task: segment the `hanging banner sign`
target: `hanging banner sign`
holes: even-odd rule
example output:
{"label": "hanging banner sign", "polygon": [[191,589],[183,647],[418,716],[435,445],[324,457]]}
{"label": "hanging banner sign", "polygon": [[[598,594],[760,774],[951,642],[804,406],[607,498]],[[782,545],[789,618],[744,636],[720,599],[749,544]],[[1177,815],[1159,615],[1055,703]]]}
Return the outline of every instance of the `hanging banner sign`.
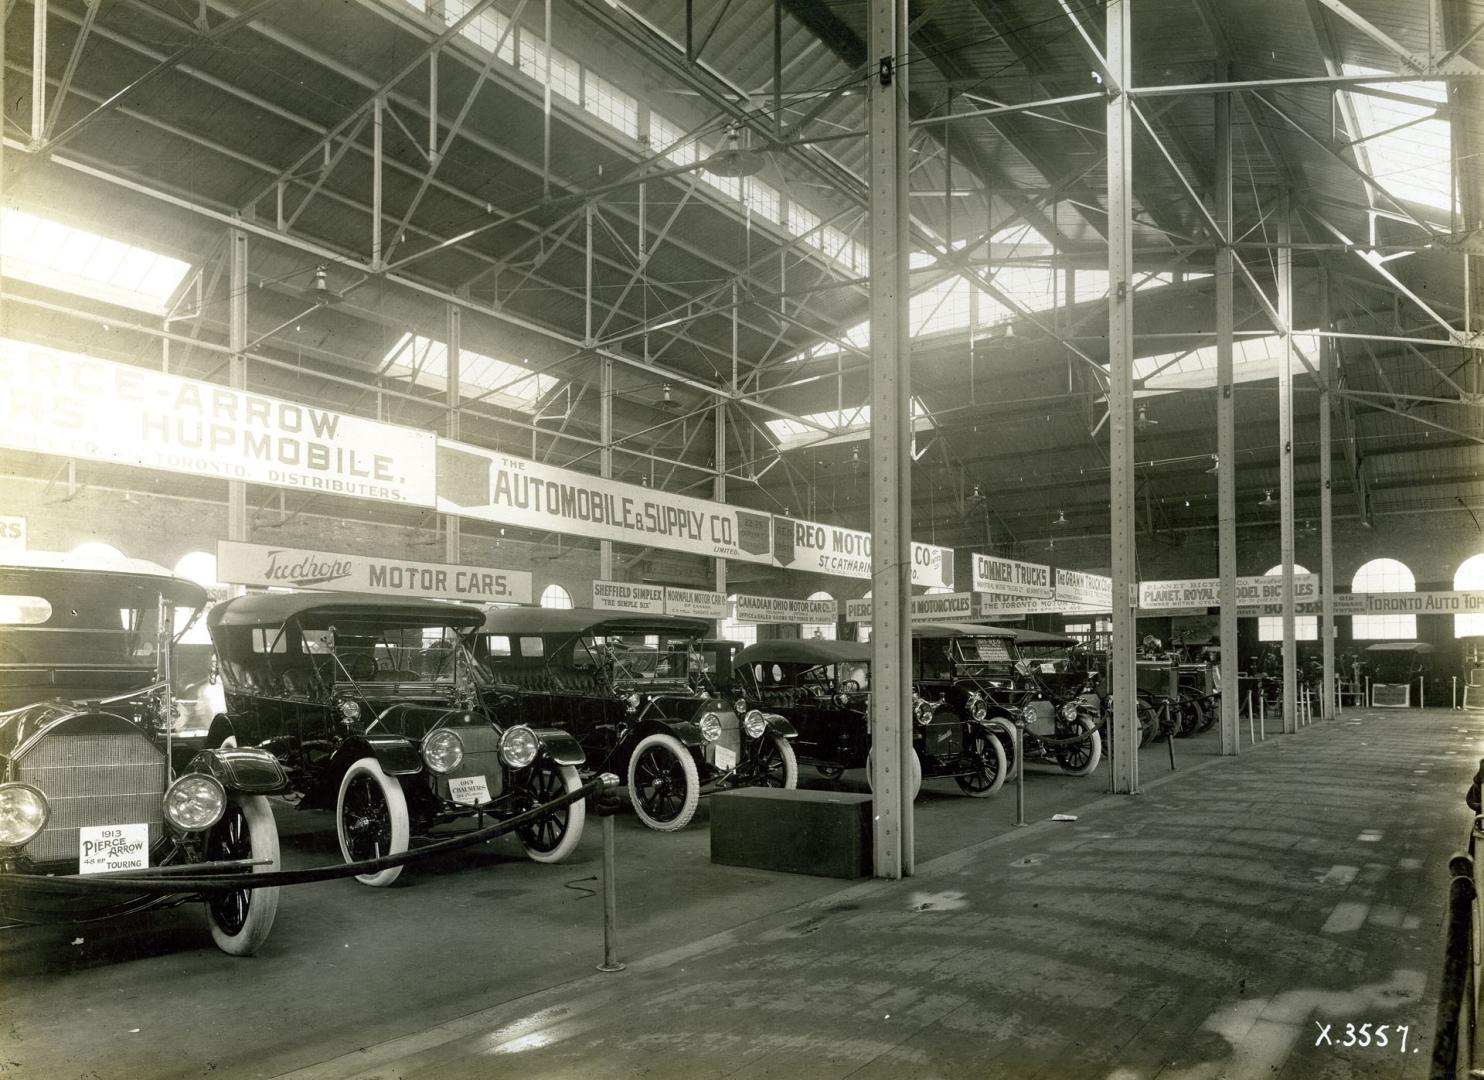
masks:
{"label": "hanging banner sign", "polygon": [[1055,574],[1055,599],[1106,611],[1111,611],[1112,583],[1111,577],[1079,571],[1058,569]]}
{"label": "hanging banner sign", "polygon": [[716,620],[725,619],[725,595],[720,592],[679,588],[666,586],[664,592],[664,609],[666,614]]}
{"label": "hanging banner sign", "polygon": [[0,341],[0,447],[301,490],[428,507],[435,502],[435,441],[431,433],[369,420],[215,384],[6,339]]}
{"label": "hanging banner sign", "polygon": [[1009,614],[1100,614],[1109,612],[1108,606],[1101,607],[1072,603],[1056,597],[1052,599],[985,594],[982,599],[981,609],[984,617],[997,618]]}
{"label": "hanging banner sign", "polygon": [[448,599],[479,603],[531,604],[532,600],[532,576],[529,572],[472,566],[457,566],[353,554],[308,550],[222,540],[217,543],[217,577],[224,583],[250,586],[375,593],[385,595]]}
{"label": "hanging banner sign", "polygon": [[[1146,610],[1200,606],[1219,606],[1219,578],[1152,581],[1141,582],[1139,588],[1139,608]],[[1276,575],[1237,577],[1237,600],[1239,607],[1282,602],[1282,578]],[[1318,595],[1318,576],[1314,574],[1294,574],[1294,594],[1296,602],[1303,603],[1316,600]]]}
{"label": "hanging banner sign", "polygon": [[1336,615],[1398,614],[1444,615],[1484,613],[1484,591],[1430,591],[1401,593],[1365,593],[1335,594],[1333,609]]}
{"label": "hanging banner sign", "polygon": [[665,614],[665,588],[661,586],[622,582],[595,580],[592,585],[593,605],[594,609],[649,614]]}
{"label": "hanging banner sign", "polygon": [[[959,593],[921,595],[910,598],[910,619],[915,622],[959,622],[981,617],[981,596],[971,592]],[[850,600],[846,601],[846,620],[853,623],[868,623],[872,621],[873,603],[870,598]]]}
{"label": "hanging banner sign", "polygon": [[834,622],[838,617],[838,602],[834,600],[816,600],[738,595],[735,602],[735,621],[745,623],[781,623],[818,624]]}
{"label": "hanging banner sign", "polygon": [[7,549],[25,549],[27,545],[26,531],[27,519],[23,516],[0,515],[0,550]]}
{"label": "hanging banner sign", "polygon": [[1048,599],[1055,595],[1050,567],[997,556],[972,553],[972,589],[977,592]]}
{"label": "hanging banner sign", "polygon": [[740,561],[772,564],[771,516],[723,504],[665,492],[527,460],[480,447],[439,439],[437,446],[438,472],[437,508],[443,512],[505,524]]}
{"label": "hanging banner sign", "polygon": [[[867,580],[871,578],[871,533],[775,515],[773,519],[774,564],[783,568]],[[954,576],[954,555],[952,549],[914,542],[912,546],[912,585],[952,588]]]}

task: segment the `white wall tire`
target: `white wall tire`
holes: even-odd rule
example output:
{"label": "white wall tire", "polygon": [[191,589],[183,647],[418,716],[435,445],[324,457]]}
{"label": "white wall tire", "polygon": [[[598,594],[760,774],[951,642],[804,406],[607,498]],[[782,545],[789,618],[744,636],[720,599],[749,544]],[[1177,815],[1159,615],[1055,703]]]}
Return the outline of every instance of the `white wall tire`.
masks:
{"label": "white wall tire", "polygon": [[682,830],[692,820],[698,804],[700,786],[698,772],[690,751],[673,736],[666,733],[654,733],[641,740],[630,757],[628,782],[631,803],[641,822],[653,830],[665,832]]}
{"label": "white wall tire", "polygon": [[[206,856],[210,861],[247,858],[264,863],[253,867],[253,873],[268,873],[280,870],[280,852],[277,828],[270,804],[264,795],[231,795],[222,820],[207,833]],[[278,886],[232,893],[207,894],[205,907],[212,939],[222,952],[235,956],[250,956],[257,952],[269,935],[276,916],[280,891]]]}
{"label": "white wall tire", "polygon": [[767,732],[752,743],[752,753],[747,761],[748,768],[742,782],[742,786],[756,786],[788,790],[797,788],[799,772],[797,758],[792,746],[787,738],[774,732]]}
{"label": "white wall tire", "polygon": [[[1101,759],[1101,737],[1093,720],[1083,717],[1076,722],[1091,736],[1085,743],[1059,748],[1055,755],[1063,771],[1074,776],[1088,776],[1096,770]],[[1090,745],[1090,751],[1083,748]]]}
{"label": "white wall tire", "polygon": [[[913,749],[909,766],[911,789],[911,798],[915,801],[920,794],[923,780],[923,773],[921,759],[917,752]],[[867,757],[866,772],[868,787],[874,792],[872,779],[874,758],[873,751],[868,751]]]}
{"label": "white wall tire", "polygon": [[975,798],[988,798],[997,793],[1005,782],[1007,771],[1006,757],[1002,745],[992,732],[978,724],[971,724],[968,733],[972,746],[966,744],[965,751],[984,756],[984,768],[978,773],[954,778],[962,793]]}
{"label": "white wall tire", "polygon": [[[567,858],[578,847],[585,825],[585,801],[578,800],[552,816],[525,829],[518,830],[517,835],[527,856],[537,863],[557,863]],[[531,768],[535,770],[529,779],[530,804],[525,810],[578,790],[583,784],[575,766],[561,766],[544,757]]]}
{"label": "white wall tire", "polygon": [[[407,851],[409,837],[409,817],[404,793],[397,778],[387,776],[374,757],[365,757],[353,763],[342,778],[337,799],[336,816],[337,833],[343,857],[349,862]],[[372,887],[389,887],[398,877],[404,867],[398,866],[372,873],[357,875],[355,880]]]}

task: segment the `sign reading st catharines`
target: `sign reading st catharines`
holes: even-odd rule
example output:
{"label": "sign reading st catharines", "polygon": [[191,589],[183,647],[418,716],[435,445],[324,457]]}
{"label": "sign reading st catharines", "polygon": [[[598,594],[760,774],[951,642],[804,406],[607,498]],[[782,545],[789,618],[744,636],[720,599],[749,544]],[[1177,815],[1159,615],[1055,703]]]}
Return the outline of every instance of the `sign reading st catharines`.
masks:
{"label": "sign reading st catharines", "polygon": [[[774,515],[774,563],[782,568],[860,579],[871,579],[872,541],[871,533]],[[951,588],[954,580],[954,554],[952,549],[913,541],[911,579],[913,585]]]}
{"label": "sign reading st catharines", "polygon": [[217,542],[218,578],[225,583],[253,586],[378,593],[384,595],[436,598],[482,603],[491,602],[527,604],[532,603],[532,575],[528,572],[467,565],[460,566],[372,556],[300,549],[223,540]]}
{"label": "sign reading st catharines", "polygon": [[720,503],[679,495],[540,463],[472,445],[438,439],[438,509],[443,512],[505,524],[767,565],[772,561],[771,516]]}
{"label": "sign reading st catharines", "polygon": [[0,338],[0,447],[323,493],[431,507],[435,499],[435,437],[430,433],[347,415],[229,387],[17,341]]}

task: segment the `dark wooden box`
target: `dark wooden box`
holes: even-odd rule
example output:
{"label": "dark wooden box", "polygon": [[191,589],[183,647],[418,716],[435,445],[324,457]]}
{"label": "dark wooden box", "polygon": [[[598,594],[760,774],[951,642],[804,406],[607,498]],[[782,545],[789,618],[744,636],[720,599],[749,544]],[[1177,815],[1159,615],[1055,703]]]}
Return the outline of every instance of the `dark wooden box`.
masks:
{"label": "dark wooden box", "polygon": [[710,800],[712,863],[850,879],[869,876],[872,869],[872,797],[867,794],[827,791],[748,788],[715,794]]}

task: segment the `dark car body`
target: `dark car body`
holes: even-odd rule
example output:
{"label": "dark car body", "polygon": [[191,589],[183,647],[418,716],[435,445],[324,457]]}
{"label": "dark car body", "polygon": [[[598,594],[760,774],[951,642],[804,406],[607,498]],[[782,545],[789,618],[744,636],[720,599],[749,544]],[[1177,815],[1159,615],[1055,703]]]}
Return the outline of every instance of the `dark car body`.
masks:
{"label": "dark car body", "polygon": [[[352,593],[267,593],[234,598],[214,607],[207,618],[225,689],[227,712],[213,722],[206,744],[262,747],[282,763],[301,808],[334,810],[343,853],[351,860],[405,851],[411,836],[447,823],[512,817],[578,786],[577,769],[584,761],[580,747],[564,732],[497,724],[481,700],[468,644],[485,617],[479,608],[434,601]],[[518,834],[530,857],[555,862],[572,851],[585,819],[579,803]],[[360,877],[366,884],[385,885],[394,880],[400,868]]]}
{"label": "dark car body", "polygon": [[794,730],[782,717],[762,711],[739,714],[730,695],[732,643],[706,638],[712,623],[698,619],[586,609],[507,608],[489,612],[474,648],[485,683],[484,696],[494,709],[523,723],[565,729],[583,746],[590,768],[628,777],[631,801],[640,819],[651,828],[669,832],[687,825],[701,796],[724,788],[756,785],[793,787],[798,776],[791,746]]}
{"label": "dark car body", "polygon": [[[140,560],[79,560],[71,556],[29,552],[0,559],[0,805],[6,828],[23,830],[0,836],[0,872],[17,875],[84,875],[106,869],[189,868],[222,863],[277,869],[278,835],[265,795],[285,789],[285,773],[269,754],[247,749],[195,753],[180,776],[172,764],[171,658],[174,646],[207,601],[202,587]],[[0,893],[0,916],[27,922],[88,921],[187,899],[177,894],[121,896],[116,892],[59,896],[23,891]],[[206,907],[213,937],[222,950],[241,956],[256,951],[269,934],[277,908],[277,888],[211,894]]]}

